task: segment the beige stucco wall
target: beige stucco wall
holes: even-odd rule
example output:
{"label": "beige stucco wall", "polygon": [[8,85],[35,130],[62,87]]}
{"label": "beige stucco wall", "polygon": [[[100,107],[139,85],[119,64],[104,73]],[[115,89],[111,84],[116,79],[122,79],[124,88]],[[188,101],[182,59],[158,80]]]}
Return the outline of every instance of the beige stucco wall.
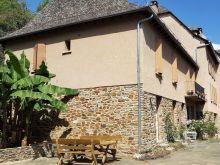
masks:
{"label": "beige stucco wall", "polygon": [[[143,58],[142,69],[142,76],[144,83],[144,90],[154,94],[163,96],[164,97],[179,101],[184,103],[185,101],[186,90],[185,89],[185,82],[187,79],[187,72],[189,69],[192,73],[196,71],[194,69],[183,57],[184,55],[180,53],[170,41],[165,37],[161,35],[157,35],[159,34],[155,29],[155,28],[150,25],[145,24],[143,32],[143,43],[142,60]],[[163,55],[163,60],[162,64],[163,68],[163,72],[162,79],[158,78],[155,73],[155,58],[155,48],[156,38],[160,38],[162,39]],[[178,82],[176,86],[172,82],[172,66],[173,56],[174,56],[177,55]],[[191,74],[190,79],[193,80],[193,76]]]}
{"label": "beige stucco wall", "polygon": [[190,33],[189,31],[188,31],[178,22],[176,20],[173,16],[169,15],[164,15],[159,18],[166,24],[164,25],[168,25],[169,28],[172,33],[178,38],[182,45],[193,58],[196,59],[195,54],[195,48],[201,44],[203,42],[199,40],[194,38]]}
{"label": "beige stucco wall", "polygon": [[[217,88],[218,98],[219,101],[220,88],[219,83],[220,85],[219,72],[219,68],[216,76],[216,80],[213,80],[208,71],[208,58],[211,58],[210,52],[204,47],[199,49],[198,50],[198,64],[200,68],[199,69],[196,80],[199,84],[205,88],[206,100],[207,100],[205,104],[204,109],[206,111],[214,112],[215,113],[220,114],[220,108],[219,103],[217,106],[212,103],[211,102],[211,96],[210,84]],[[173,16],[169,15],[165,15],[161,17],[161,19],[170,30],[182,44],[193,58],[195,58],[195,53],[196,47],[204,45],[205,44],[196,38],[185,29]]]}
{"label": "beige stucco wall", "polygon": [[[136,37],[137,33],[136,28],[137,22],[140,18],[135,17],[123,18],[97,22],[64,29],[65,30],[36,35],[30,38],[23,38],[22,40],[6,43],[6,47],[11,48],[18,56],[23,50],[32,64],[34,51],[33,48],[36,43],[46,43],[46,62],[51,72],[56,74],[57,76],[52,83],[61,86],[73,88],[86,88],[104,86],[135,84],[137,83],[137,58],[136,60],[137,53],[136,48],[137,44]],[[157,36],[157,32],[150,25],[144,24],[141,39],[142,37],[141,55],[141,75],[142,79],[141,82],[144,83],[144,91],[158,95],[181,102],[185,102],[185,85],[187,68],[191,68],[193,70],[183,57],[184,55],[175,50],[175,46],[162,37],[163,41],[163,69],[164,71],[161,83],[155,74],[155,38],[162,36]],[[172,54],[175,52],[178,56],[178,83],[176,87],[172,84],[172,72],[171,68]],[[65,43],[64,41],[70,39],[71,41],[71,49],[72,53],[67,55],[62,55],[65,49]]]}
{"label": "beige stucco wall", "polygon": [[[59,32],[55,32],[24,39],[20,42],[14,42],[6,44],[6,47],[11,48],[18,56],[23,50],[32,64],[34,51],[33,50],[34,44],[41,42],[46,43],[46,63],[48,64],[49,70],[57,75],[53,82],[54,84],[72,88],[86,88],[102,86],[108,86],[128,84],[135,84],[136,82],[136,19],[132,18],[128,19],[121,18],[120,20],[107,21],[80,26],[79,28],[69,28]],[[69,39],[71,40],[71,49],[72,53],[67,55],[62,55],[65,49],[64,41]]]}

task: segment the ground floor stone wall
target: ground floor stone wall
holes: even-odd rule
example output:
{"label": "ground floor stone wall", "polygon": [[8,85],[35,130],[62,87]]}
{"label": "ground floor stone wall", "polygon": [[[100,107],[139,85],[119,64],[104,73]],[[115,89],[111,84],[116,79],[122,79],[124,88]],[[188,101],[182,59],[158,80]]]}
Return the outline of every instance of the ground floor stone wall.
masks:
{"label": "ground floor stone wall", "polygon": [[49,144],[42,143],[42,144],[30,146],[25,147],[9,148],[4,149],[0,149],[0,163],[11,162],[27,160],[31,159],[35,159],[41,157],[52,157],[52,146],[47,145]]}
{"label": "ground floor stone wall", "polygon": [[119,151],[124,154],[131,154],[135,153],[137,149],[138,131],[138,113],[137,108],[138,104],[137,99],[137,85],[128,85],[124,86],[103,87],[86,89],[81,89],[79,96],[75,97],[68,102],[69,111],[65,113],[61,113],[59,117],[64,120],[68,121],[68,126],[56,126],[54,130],[51,133],[51,138],[67,137],[68,138],[75,137],[81,135],[122,135],[123,139],[118,145]]}
{"label": "ground floor stone wall", "polygon": [[157,117],[158,125],[158,138],[159,142],[163,142],[167,141],[167,138],[165,130],[165,119],[168,114],[172,114],[173,112],[173,104],[172,100],[170,100],[166,98],[161,97],[157,97],[157,115],[158,119]]}
{"label": "ground floor stone wall", "polygon": [[156,96],[152,94],[145,92],[143,92],[142,107],[142,145],[144,149],[149,148],[153,146],[157,143],[156,138],[156,114],[157,110],[156,103]]}
{"label": "ground floor stone wall", "polygon": [[[126,85],[124,86],[98,87],[96,88],[80,89],[80,94],[76,97],[66,100],[69,107],[69,111],[64,113],[56,114],[52,114],[52,118],[55,119],[55,123],[50,123],[48,119],[42,123],[34,122],[36,129],[31,136],[42,135],[46,138],[48,133],[49,133],[47,140],[58,138],[71,138],[83,135],[122,135],[123,139],[118,145],[118,150],[121,156],[125,156],[136,153],[138,149],[138,108],[137,85]],[[158,141],[166,141],[165,126],[164,120],[166,115],[170,112],[172,114],[174,123],[178,124],[186,122],[186,118],[184,106],[182,103],[176,102],[174,107],[173,101],[166,98],[160,97],[142,90],[141,97],[141,104],[142,106],[141,111],[142,115],[141,128],[141,138],[142,150],[154,146]]]}

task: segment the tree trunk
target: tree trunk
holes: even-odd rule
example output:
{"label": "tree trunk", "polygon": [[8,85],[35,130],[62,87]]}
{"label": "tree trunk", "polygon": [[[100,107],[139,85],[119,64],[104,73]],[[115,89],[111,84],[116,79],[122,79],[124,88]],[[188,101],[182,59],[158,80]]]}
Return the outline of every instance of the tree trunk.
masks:
{"label": "tree trunk", "polygon": [[3,117],[3,120],[2,118],[3,122],[2,137],[2,146],[4,149],[7,145],[7,140],[6,142],[7,136],[6,138],[7,128],[7,107],[6,102],[4,99],[2,102]]}
{"label": "tree trunk", "polygon": [[3,64],[5,59],[4,52],[4,48],[2,44],[0,44],[0,64]]}
{"label": "tree trunk", "polygon": [[25,121],[26,122],[25,135],[23,139],[22,140],[22,147],[27,146],[28,142],[29,134],[30,118],[31,113],[30,115],[31,112],[28,113],[27,111],[27,115]]}

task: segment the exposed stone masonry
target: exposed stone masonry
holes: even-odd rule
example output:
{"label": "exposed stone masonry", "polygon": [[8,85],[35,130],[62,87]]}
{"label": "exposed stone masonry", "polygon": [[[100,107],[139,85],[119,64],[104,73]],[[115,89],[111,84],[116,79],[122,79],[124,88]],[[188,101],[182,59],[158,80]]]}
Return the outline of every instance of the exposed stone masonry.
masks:
{"label": "exposed stone masonry", "polygon": [[128,85],[126,86],[100,87],[99,88],[83,89],[80,90],[80,95],[74,98],[68,102],[69,108],[69,112],[60,114],[60,119],[64,119],[70,124],[66,127],[62,126],[57,126],[51,133],[51,138],[55,138],[64,137],[64,134],[67,133],[65,136],[66,138],[74,137],[80,135],[102,135],[106,134],[111,135],[123,135],[123,141],[119,143],[118,147],[119,151],[125,154],[131,154],[135,153],[137,149],[138,129],[138,122],[137,99],[137,85]]}
{"label": "exposed stone masonry", "polygon": [[42,143],[42,144],[30,146],[24,147],[12,148],[0,149],[0,163],[7,162],[12,162],[25,160],[34,159],[41,157],[51,157],[52,155],[51,148],[48,147],[48,145]]}
{"label": "exposed stone masonry", "polygon": [[[81,89],[79,96],[75,97],[68,102],[69,111],[65,113],[61,113],[59,117],[62,121],[64,120],[68,123],[67,127],[60,124],[54,128],[50,134],[51,138],[58,138],[62,137],[69,138],[84,135],[123,135],[123,141],[119,143],[118,148],[121,156],[135,153],[137,151],[138,143],[138,114],[137,85],[127,85],[125,86],[99,87],[97,88]],[[159,103],[155,95],[143,92],[141,96],[142,102],[142,148],[145,149],[151,147],[156,144],[156,131],[157,127],[156,120],[156,113],[158,113],[158,119],[159,141],[166,141],[166,136],[164,128],[165,127],[164,120],[166,114],[170,112],[174,117],[177,125],[181,122],[185,122],[185,113],[182,109],[182,103],[176,103],[173,109],[173,101],[162,97]]]}
{"label": "exposed stone masonry", "polygon": [[156,96],[148,93],[146,92],[144,92],[144,95],[142,101],[143,105],[142,112],[142,144],[144,149],[151,147],[156,144],[156,113],[157,109],[156,104]]}

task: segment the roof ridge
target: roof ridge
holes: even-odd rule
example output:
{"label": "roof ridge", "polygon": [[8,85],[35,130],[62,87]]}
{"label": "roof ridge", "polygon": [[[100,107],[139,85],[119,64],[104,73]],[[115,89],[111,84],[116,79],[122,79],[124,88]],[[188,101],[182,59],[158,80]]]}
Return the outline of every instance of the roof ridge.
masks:
{"label": "roof ridge", "polygon": [[78,22],[92,19],[120,13],[131,10],[136,9],[142,7],[129,2],[127,1],[129,0],[51,0],[47,6],[41,11],[27,24],[22,28],[2,38],[0,38],[0,40],[2,39],[19,36],[21,35],[39,31],[49,29],[60,26]]}

